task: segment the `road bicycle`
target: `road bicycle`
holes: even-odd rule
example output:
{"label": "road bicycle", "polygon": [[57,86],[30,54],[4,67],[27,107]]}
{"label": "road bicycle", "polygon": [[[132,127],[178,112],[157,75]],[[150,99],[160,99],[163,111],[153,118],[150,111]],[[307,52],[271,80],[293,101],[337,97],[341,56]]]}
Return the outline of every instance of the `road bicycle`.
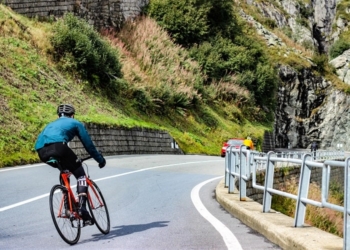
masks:
{"label": "road bicycle", "polygon": [[[55,185],[51,188],[49,203],[50,201],[50,211],[55,226],[59,234],[64,241],[69,244],[72,245],[76,244],[79,240],[83,221],[78,212],[78,196],[74,194],[70,185],[70,177],[72,173],[62,167],[57,159],[52,158],[46,163],[57,168],[60,170],[59,178],[60,184]],[[90,213],[99,231],[104,234],[108,234],[110,230],[110,219],[108,209],[102,193],[96,183],[90,179],[88,172],[88,166],[82,162],[93,157],[91,156],[80,160],[86,168],[86,179],[88,187],[87,198],[87,202]]]}

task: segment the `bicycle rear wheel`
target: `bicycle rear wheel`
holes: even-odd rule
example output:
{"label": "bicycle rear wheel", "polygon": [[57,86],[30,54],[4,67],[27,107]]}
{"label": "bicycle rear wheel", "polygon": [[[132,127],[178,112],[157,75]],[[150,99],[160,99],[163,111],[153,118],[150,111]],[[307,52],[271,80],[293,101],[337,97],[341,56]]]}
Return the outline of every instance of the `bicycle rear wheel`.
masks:
{"label": "bicycle rear wheel", "polygon": [[80,221],[79,219],[70,220],[70,211],[65,209],[64,202],[65,197],[67,194],[66,188],[61,185],[56,185],[51,189],[50,196],[50,210],[53,221],[57,231],[63,240],[67,243],[73,245],[77,243],[80,237],[81,230]]}
{"label": "bicycle rear wheel", "polygon": [[90,212],[91,213],[97,227],[100,231],[100,232],[104,234],[108,234],[110,230],[110,219],[109,214],[106,203],[102,194],[99,188],[96,184],[96,183],[91,180],[90,180],[92,185],[89,188],[88,194],[89,200],[88,204]]}

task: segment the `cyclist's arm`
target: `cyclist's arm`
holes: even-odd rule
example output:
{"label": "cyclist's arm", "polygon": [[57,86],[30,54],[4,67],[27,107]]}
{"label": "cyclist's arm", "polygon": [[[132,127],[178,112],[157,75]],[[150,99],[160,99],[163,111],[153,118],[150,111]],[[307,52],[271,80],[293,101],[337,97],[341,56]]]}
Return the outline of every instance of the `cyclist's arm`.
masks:
{"label": "cyclist's arm", "polygon": [[87,152],[99,163],[103,163],[105,161],[102,155],[98,152],[89,135],[85,127],[82,123],[79,122],[77,125],[78,131],[78,137],[82,143]]}

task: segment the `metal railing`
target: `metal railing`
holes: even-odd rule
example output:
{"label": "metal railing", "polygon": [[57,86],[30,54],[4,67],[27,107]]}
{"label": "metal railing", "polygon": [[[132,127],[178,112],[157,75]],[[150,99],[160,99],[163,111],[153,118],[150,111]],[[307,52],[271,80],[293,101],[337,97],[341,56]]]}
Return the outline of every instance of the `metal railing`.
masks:
{"label": "metal railing", "polygon": [[[319,207],[332,209],[343,213],[344,222],[343,235],[344,242],[343,249],[350,249],[350,192],[348,191],[350,187],[350,157],[345,159],[345,153],[342,151],[319,151],[312,155],[311,152],[299,152],[289,153],[274,152],[264,153],[248,150],[242,145],[238,150],[228,146],[226,151],[225,164],[225,186],[228,187],[228,192],[233,193],[235,186],[235,179],[237,178],[239,182],[239,195],[241,202],[247,199],[246,193],[248,181],[252,181],[252,187],[263,191],[263,213],[267,213],[271,210],[272,196],[273,194],[282,196],[296,200],[296,205],[294,221],[294,227],[303,227],[305,220],[306,208],[307,204]],[[300,177],[299,181],[298,194],[296,195],[273,188],[274,170],[279,163],[290,163],[300,165]],[[330,174],[332,167],[340,167],[344,168],[344,206],[340,206],[329,202],[328,199],[330,180]],[[321,201],[312,200],[308,198],[309,187],[312,168],[322,168]],[[257,175],[260,171],[265,171],[265,181],[263,186],[256,183]]]}

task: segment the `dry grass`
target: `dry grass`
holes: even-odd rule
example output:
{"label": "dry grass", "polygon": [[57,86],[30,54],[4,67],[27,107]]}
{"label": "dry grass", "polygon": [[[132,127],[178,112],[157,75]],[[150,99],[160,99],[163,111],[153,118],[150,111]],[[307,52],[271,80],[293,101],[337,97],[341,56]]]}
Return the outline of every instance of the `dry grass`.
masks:
{"label": "dry grass", "polygon": [[297,43],[290,38],[279,29],[277,28],[276,27],[273,31],[273,33],[279,37],[287,46],[287,48],[293,48],[301,52],[302,55],[310,59],[313,55],[315,53],[311,50],[307,49],[303,46],[302,45]]}
{"label": "dry grass", "polygon": [[[322,230],[336,235],[342,237],[343,235],[343,214],[332,209],[327,208],[323,208],[310,205],[307,205],[305,220],[305,223],[318,228]],[[278,196],[278,202],[280,202],[283,207],[284,211],[279,211],[289,216],[294,217],[295,215],[296,201],[285,197]],[[308,195],[308,199],[309,199],[321,202],[321,190],[319,186],[315,183],[310,183]],[[281,190],[292,194],[297,195],[298,191],[298,186],[296,181],[297,180],[293,179],[285,182],[285,184],[280,187]],[[341,202],[336,195],[330,192],[328,202],[337,205],[341,205]]]}
{"label": "dry grass", "polygon": [[[179,46],[174,44],[169,36],[163,29],[159,27],[155,21],[149,18],[141,18],[133,22],[128,22],[118,35],[120,41],[118,43],[122,46],[123,52],[134,58],[131,62],[129,58],[130,65],[125,65],[125,68],[139,69],[137,76],[142,71],[147,74],[147,83],[149,86],[156,87],[160,84],[166,84],[176,91],[185,93],[189,96],[198,95],[197,91],[194,89],[194,85],[202,81],[203,77],[200,72],[200,67],[195,61],[191,60],[186,51]],[[126,43],[122,44],[120,40]]]}

